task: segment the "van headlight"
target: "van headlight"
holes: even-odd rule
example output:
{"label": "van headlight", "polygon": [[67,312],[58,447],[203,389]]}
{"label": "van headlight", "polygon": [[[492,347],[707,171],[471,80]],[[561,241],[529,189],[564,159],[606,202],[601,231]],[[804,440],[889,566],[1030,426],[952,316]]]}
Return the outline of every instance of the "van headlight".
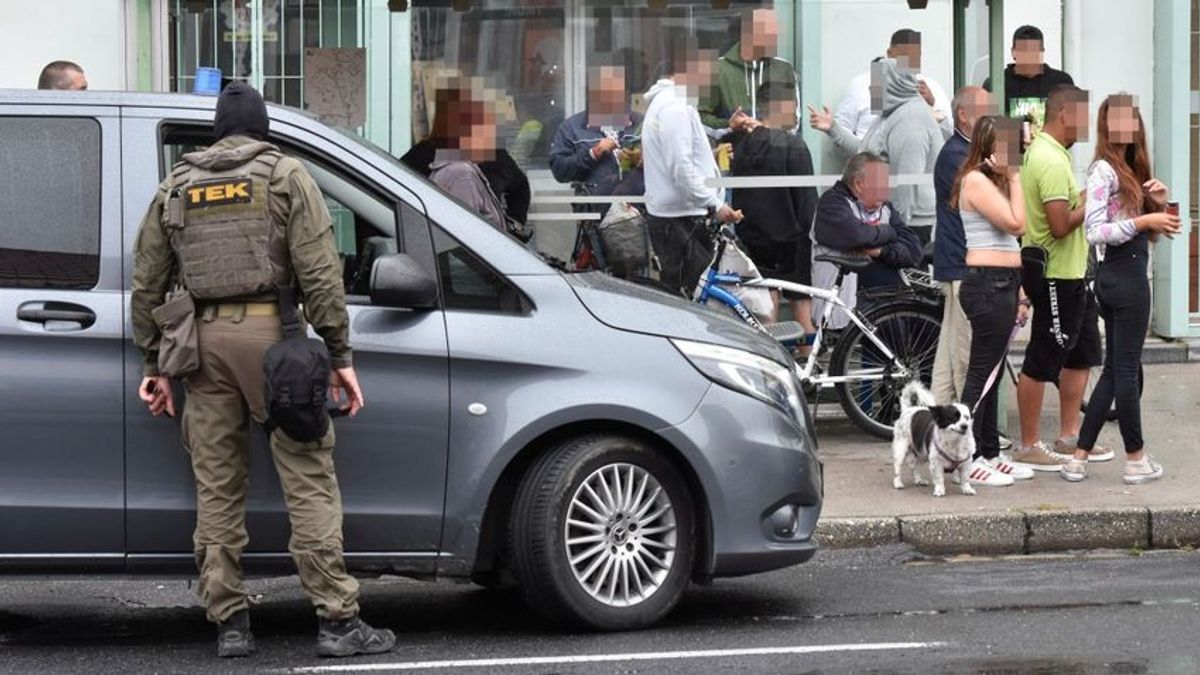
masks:
{"label": "van headlight", "polygon": [[754,397],[774,405],[799,422],[804,420],[804,405],[793,370],[776,362],[743,350],[684,340],[672,339],[673,343],[694,367],[714,382],[728,388]]}

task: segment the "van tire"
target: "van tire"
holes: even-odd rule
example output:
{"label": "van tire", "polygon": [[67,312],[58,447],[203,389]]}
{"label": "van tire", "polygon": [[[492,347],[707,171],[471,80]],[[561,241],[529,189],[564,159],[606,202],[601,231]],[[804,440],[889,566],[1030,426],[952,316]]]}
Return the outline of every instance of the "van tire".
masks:
{"label": "van tire", "polygon": [[[508,530],[510,559],[524,600],[536,611],[555,624],[603,630],[628,630],[646,627],[660,620],[674,608],[688,585],[696,550],[696,529],[692,497],[678,469],[647,443],[631,437],[595,434],[568,440],[548,451],[533,464],[520,483]],[[583,483],[592,488],[598,480],[611,480],[616,471],[616,485],[647,485],[642,501],[626,499],[613,512],[612,535],[601,535],[608,544],[627,542],[624,546],[577,545],[572,551],[605,548],[592,558],[573,566],[567,543],[567,514],[580,515],[589,503]],[[599,557],[627,567],[621,581],[603,585],[603,589],[615,589],[616,604],[606,599],[607,591],[602,589],[596,597],[577,577]],[[632,501],[651,505],[646,517],[667,509],[659,519],[642,523],[635,513],[625,513],[619,508]],[[656,576],[646,575],[642,593],[636,589],[632,569],[651,569]],[[665,575],[661,566],[650,564],[638,567],[636,557],[644,562],[651,551],[659,561],[667,561]],[[655,537],[670,537],[673,552],[664,552],[664,540],[648,541]],[[644,497],[654,494],[653,483],[662,489],[653,504]],[[596,583],[604,566],[603,562],[588,580]],[[575,527],[573,540],[591,536]],[[638,525],[647,531],[635,540]]]}

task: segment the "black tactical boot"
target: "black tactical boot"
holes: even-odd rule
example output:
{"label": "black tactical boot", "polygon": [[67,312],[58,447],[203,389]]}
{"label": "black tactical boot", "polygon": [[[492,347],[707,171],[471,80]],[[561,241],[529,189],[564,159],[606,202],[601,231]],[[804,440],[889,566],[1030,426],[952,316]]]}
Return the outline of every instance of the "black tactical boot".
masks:
{"label": "black tactical boot", "polygon": [[223,658],[244,657],[248,656],[255,651],[254,639],[250,629],[249,615],[247,610],[240,610],[218,625],[218,655]]}
{"label": "black tactical boot", "polygon": [[396,641],[395,634],[389,629],[374,629],[357,616],[339,621],[320,619],[317,646],[318,655],[324,657],[345,657],[360,654],[377,654],[392,651]]}

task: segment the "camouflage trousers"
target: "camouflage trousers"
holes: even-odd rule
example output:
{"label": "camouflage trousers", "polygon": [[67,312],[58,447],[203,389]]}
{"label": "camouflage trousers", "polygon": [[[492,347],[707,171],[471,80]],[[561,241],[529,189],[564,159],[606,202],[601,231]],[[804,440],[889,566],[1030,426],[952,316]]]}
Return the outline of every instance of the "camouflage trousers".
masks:
{"label": "camouflage trousers", "polygon": [[[206,318],[199,321],[200,370],[188,378],[182,424],[184,441],[190,455],[197,488],[197,518],[194,536],[194,550],[199,571],[197,595],[205,606],[209,620],[217,623],[248,606],[239,557],[249,541],[245,521],[251,422],[265,420],[263,357],[268,348],[283,338],[278,316],[236,316]],[[289,513],[291,529],[289,549],[297,567],[301,583],[320,617],[335,620],[357,615],[358,582],[346,572],[343,554],[341,497],[332,460],[335,441],[333,425],[322,440],[302,445],[277,429],[270,438],[270,449]]]}

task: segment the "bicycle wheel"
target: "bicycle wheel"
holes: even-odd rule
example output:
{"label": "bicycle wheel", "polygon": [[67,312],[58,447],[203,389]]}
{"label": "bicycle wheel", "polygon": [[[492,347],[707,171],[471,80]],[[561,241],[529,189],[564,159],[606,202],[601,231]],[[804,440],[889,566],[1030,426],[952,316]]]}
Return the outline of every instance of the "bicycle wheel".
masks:
{"label": "bicycle wheel", "polygon": [[[853,378],[857,374],[865,376],[882,372],[882,378],[838,383],[836,387],[842,408],[850,419],[863,430],[882,439],[891,439],[893,425],[900,413],[900,392],[911,379],[920,379],[926,386],[930,386],[941,325],[941,313],[929,304],[910,302],[888,303],[870,311],[866,315],[868,327],[873,326],[879,339],[896,357],[889,363],[879,349],[860,328],[852,323],[839,338],[831,357],[830,374]],[[902,367],[910,372],[907,378],[901,371]]]}

